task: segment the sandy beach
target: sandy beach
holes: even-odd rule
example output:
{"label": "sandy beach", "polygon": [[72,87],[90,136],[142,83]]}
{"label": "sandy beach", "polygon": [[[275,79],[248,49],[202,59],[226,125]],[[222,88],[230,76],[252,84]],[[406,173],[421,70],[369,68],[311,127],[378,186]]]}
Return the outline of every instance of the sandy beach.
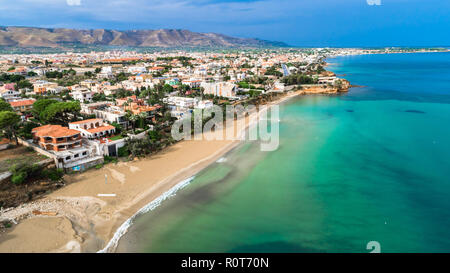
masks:
{"label": "sandy beach", "polygon": [[[185,140],[169,147],[157,154],[138,160],[107,165],[101,169],[97,170],[93,169],[81,174],[67,176],[65,180],[71,180],[68,185],[36,201],[0,213],[0,218],[13,220],[19,223],[0,235],[0,252],[96,252],[104,248],[114,235],[117,229],[140,209],[166,192],[182,181],[193,176],[238,145],[241,141],[225,140]],[[268,106],[280,103],[301,93],[296,90],[269,104]],[[34,215],[35,210],[56,213],[56,216]],[[99,196],[99,194],[114,195],[116,196]]]}

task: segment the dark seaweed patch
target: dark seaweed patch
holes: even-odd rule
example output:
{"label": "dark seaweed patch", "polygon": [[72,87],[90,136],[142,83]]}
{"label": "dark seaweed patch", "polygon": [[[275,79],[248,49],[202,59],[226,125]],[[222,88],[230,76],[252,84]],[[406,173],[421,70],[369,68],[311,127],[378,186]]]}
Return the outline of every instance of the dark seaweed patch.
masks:
{"label": "dark seaweed patch", "polygon": [[425,114],[427,113],[419,110],[405,110],[405,112],[410,113]]}

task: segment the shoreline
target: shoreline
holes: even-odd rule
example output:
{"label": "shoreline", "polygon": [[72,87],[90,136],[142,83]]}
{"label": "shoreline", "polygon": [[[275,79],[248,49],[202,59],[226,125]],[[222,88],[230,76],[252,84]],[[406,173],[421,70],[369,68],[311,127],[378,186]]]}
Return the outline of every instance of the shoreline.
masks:
{"label": "shoreline", "polygon": [[[177,186],[195,175],[215,162],[240,144],[241,140],[185,140],[169,147],[164,151],[141,160],[108,165],[99,170],[91,170],[73,177],[68,178],[72,183],[45,196],[41,199],[20,206],[2,213],[3,218],[17,219],[18,224],[0,236],[0,252],[94,252],[111,251],[110,247],[120,240],[120,233],[123,226],[128,224],[148,206],[152,207],[152,202],[160,203],[176,192]],[[261,106],[259,113],[299,95],[302,91],[292,91],[280,98]],[[56,217],[32,215],[32,210],[49,211],[57,211]],[[117,193],[117,197],[97,197],[98,193],[113,193]],[[251,126],[251,122],[246,122],[244,130]]]}

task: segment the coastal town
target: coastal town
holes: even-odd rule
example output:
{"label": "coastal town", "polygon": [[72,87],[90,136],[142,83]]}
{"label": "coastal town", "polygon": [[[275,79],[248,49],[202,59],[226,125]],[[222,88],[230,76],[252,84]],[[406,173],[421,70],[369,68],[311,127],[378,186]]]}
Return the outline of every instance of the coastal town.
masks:
{"label": "coastal town", "polygon": [[[349,82],[340,76],[326,70],[326,58],[349,55],[393,53],[407,53],[402,50],[384,49],[314,49],[262,49],[218,51],[192,51],[170,50],[145,53],[124,50],[83,53],[72,52],[48,54],[10,54],[0,55],[0,178],[0,229],[2,234],[22,220],[44,215],[48,217],[61,216],[73,223],[77,217],[74,209],[84,210],[92,205],[92,199],[88,202],[54,199],[61,207],[48,206],[49,201],[24,209],[24,204],[35,201],[69,185],[78,184],[84,173],[108,168],[112,163],[128,169],[134,174],[136,167],[129,167],[126,163],[161,153],[170,153],[170,148],[177,143],[170,135],[171,125],[196,111],[202,111],[217,105],[223,107],[229,105],[265,105],[293,95],[318,94],[337,95],[347,92],[351,86]],[[203,145],[210,145],[203,154],[196,145],[166,156],[166,160],[182,160],[178,169],[187,168],[202,158],[217,157],[216,150],[231,143],[224,141]],[[133,193],[123,199],[134,206],[145,199],[135,196],[147,189],[144,183],[139,187],[130,187]],[[97,245],[103,247],[121,221],[116,218]],[[89,180],[107,184],[108,176],[102,173],[92,174]],[[123,185],[125,179],[115,170],[108,169],[111,176]],[[197,152],[199,158],[184,161],[183,156]],[[165,175],[151,177],[156,182],[163,180],[172,170],[167,170]],[[85,241],[77,231],[77,243]],[[73,214],[61,212],[65,206]],[[38,251],[54,250],[54,245]],[[86,196],[91,189],[77,195]],[[162,168],[156,162],[154,168]],[[97,188],[92,181],[92,190]]]}

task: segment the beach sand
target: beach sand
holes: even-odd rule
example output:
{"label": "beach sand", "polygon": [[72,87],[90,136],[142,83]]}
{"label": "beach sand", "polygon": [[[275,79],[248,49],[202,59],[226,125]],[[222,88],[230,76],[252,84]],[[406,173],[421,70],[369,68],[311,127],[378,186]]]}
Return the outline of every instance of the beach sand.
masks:
{"label": "beach sand", "polygon": [[[106,246],[120,226],[140,209],[182,181],[191,177],[217,160],[240,143],[240,141],[226,140],[185,140],[169,147],[159,153],[140,160],[107,165],[103,168],[98,170],[93,169],[81,174],[67,176],[66,180],[71,180],[69,185],[50,194],[41,199],[2,213],[0,218],[13,219],[20,222],[0,236],[0,252],[97,252]],[[55,217],[37,216],[32,213],[33,210],[58,213]],[[276,104],[295,96],[300,92],[293,92],[270,104]],[[99,197],[98,194],[116,194],[109,197]]]}

